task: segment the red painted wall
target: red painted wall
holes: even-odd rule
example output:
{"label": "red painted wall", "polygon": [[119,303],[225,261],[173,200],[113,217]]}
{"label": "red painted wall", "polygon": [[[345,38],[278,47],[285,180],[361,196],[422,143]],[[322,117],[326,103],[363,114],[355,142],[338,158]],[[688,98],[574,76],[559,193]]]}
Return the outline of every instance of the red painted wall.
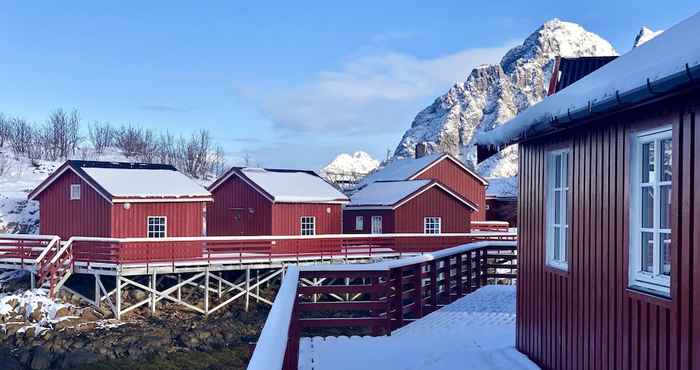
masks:
{"label": "red painted wall", "polygon": [[[342,206],[338,204],[293,203],[277,203],[272,206],[272,235],[300,235],[300,218],[303,216],[312,216],[316,217],[316,234],[338,234],[342,233]],[[330,213],[326,212],[330,208]]]}
{"label": "red painted wall", "polygon": [[167,217],[167,237],[188,237],[203,236],[204,230],[204,210],[206,206],[206,202],[172,202],[168,203],[130,203],[130,209],[125,209],[123,203],[117,203],[112,206],[112,237],[147,237],[147,220],[148,216],[163,216]]}
{"label": "red painted wall", "polygon": [[[89,236],[106,237],[110,236],[111,219],[110,206],[109,202],[96,192],[92,187],[69,169],[52,183],[37,199],[40,204],[40,234],[57,235],[64,239],[74,236]],[[81,200],[70,200],[70,184],[81,184]]]}
{"label": "red painted wall", "polygon": [[436,187],[433,187],[399,207],[395,211],[395,232],[400,233],[424,233],[424,217],[442,217],[442,233],[465,233],[470,231],[470,223],[473,210],[465,205],[459,202],[443,190]]}
{"label": "red painted wall", "polygon": [[207,214],[207,234],[211,236],[244,235],[271,235],[272,231],[272,203],[260,193],[238,177],[233,175],[212,192],[214,201],[208,205]]}
{"label": "red painted wall", "polygon": [[485,193],[486,187],[479,180],[456,164],[450,160],[446,158],[434,165],[426,171],[415,178],[418,179],[434,179],[440,182],[467,200],[477,205],[480,210],[473,215],[473,220],[477,221],[481,221],[485,220],[485,206],[486,202],[485,197]]}
{"label": "red painted wall", "polygon": [[[371,234],[371,216],[382,216],[382,229],[383,233],[394,233],[394,210],[357,210],[345,209],[343,216],[343,232],[347,234]],[[360,216],[364,217],[363,226],[363,230],[356,230],[356,216]]]}

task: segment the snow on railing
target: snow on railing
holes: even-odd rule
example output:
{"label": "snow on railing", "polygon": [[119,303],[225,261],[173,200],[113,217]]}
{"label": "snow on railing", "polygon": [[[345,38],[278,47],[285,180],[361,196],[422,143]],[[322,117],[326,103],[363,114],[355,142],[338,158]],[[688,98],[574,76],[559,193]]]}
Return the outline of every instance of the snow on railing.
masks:
{"label": "snow on railing", "polygon": [[[390,335],[392,331],[413,320],[418,319],[489,283],[512,282],[516,278],[517,262],[517,241],[504,241],[493,240],[470,243],[403,259],[363,264],[337,264],[290,267],[264,328],[247,370],[295,370],[298,365],[299,339],[304,328],[351,327],[363,327],[371,329],[372,335]],[[303,313],[314,313],[303,318]],[[270,340],[270,334],[278,337]],[[347,317],[349,311],[355,313]]]}
{"label": "snow on railing", "polygon": [[249,370],[278,370],[283,368],[287,351],[293,308],[296,301],[299,276],[299,271],[297,267],[290,265],[287,269],[281,285],[260,335],[251,359],[247,368]]}

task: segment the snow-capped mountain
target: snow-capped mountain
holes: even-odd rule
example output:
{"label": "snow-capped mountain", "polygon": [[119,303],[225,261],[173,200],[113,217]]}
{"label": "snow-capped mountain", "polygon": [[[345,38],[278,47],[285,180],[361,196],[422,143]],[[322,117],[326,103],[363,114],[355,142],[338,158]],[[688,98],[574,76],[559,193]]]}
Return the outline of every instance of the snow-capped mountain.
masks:
{"label": "snow-capped mountain", "polygon": [[[461,157],[466,163],[475,163],[476,151],[471,141],[475,134],[483,130],[490,130],[507,121],[528,107],[542,100],[546,95],[548,82],[557,56],[572,57],[617,55],[616,51],[608,41],[574,23],[554,19],[545,23],[521,44],[508,51],[499,64],[480,66],[474,69],[464,81],[456,84],[445,94],[437,98],[435,102],[417,114],[409,130],[404,135],[395,151],[393,158],[404,158],[413,157],[416,143],[427,143],[428,152],[447,152]],[[478,170],[484,177],[496,177],[513,176],[517,174],[517,147],[509,147],[478,166]]]}
{"label": "snow-capped mountain", "polygon": [[665,31],[662,30],[655,31],[646,26],[643,26],[635,38],[634,42],[633,47],[637,47],[645,43],[659,35]]}
{"label": "snow-capped mountain", "polygon": [[340,154],[332,161],[321,170],[321,173],[330,174],[346,174],[350,175],[354,174],[363,175],[367,174],[375,169],[380,165],[379,161],[372,158],[368,153],[361,151],[357,151],[352,154],[344,153]]}

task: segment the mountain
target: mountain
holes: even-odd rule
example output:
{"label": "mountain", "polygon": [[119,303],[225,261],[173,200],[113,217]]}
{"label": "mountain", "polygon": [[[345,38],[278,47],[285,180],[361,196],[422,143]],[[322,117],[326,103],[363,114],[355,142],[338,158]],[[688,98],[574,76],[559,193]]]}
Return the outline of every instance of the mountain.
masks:
{"label": "mountain", "polygon": [[[554,19],[545,23],[521,44],[509,50],[498,65],[483,65],[473,69],[465,81],[457,83],[445,94],[439,97],[429,106],[418,113],[396,149],[392,159],[413,157],[416,143],[426,143],[429,152],[447,152],[459,156],[468,164],[476,162],[476,150],[471,140],[477,132],[491,129],[507,121],[528,107],[542,100],[546,95],[548,82],[557,56],[572,57],[617,55],[616,51],[608,41],[574,23]],[[517,175],[517,148],[513,145],[478,166],[481,175],[487,177],[504,177]]]}
{"label": "mountain", "polygon": [[635,38],[634,42],[633,47],[637,47],[645,43],[659,35],[664,32],[662,30],[654,31],[647,26],[643,26]]}
{"label": "mountain", "polygon": [[372,158],[368,153],[362,151],[358,151],[352,154],[343,153],[338,155],[338,156],[321,170],[321,173],[330,174],[345,174],[350,175],[354,174],[363,175],[367,174],[375,169],[379,166],[380,162]]}

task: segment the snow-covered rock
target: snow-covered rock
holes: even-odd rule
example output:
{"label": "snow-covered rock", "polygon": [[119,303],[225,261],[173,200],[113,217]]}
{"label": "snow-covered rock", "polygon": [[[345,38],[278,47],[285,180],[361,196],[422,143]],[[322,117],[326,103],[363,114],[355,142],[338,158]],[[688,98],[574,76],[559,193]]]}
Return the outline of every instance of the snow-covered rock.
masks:
{"label": "snow-covered rock", "polygon": [[[394,154],[395,158],[414,157],[416,144],[425,143],[429,152],[447,152],[460,157],[466,162],[475,162],[476,150],[473,139],[477,133],[497,127],[530,106],[542,100],[546,95],[548,82],[557,56],[570,57],[618,55],[616,51],[608,41],[574,23],[554,19],[545,23],[520,45],[513,48],[502,59],[500,64],[479,66],[472,71],[465,81],[457,83],[445,94],[439,97],[416,116],[409,130],[405,133]],[[478,170],[483,177],[509,177],[517,175],[517,147],[511,147],[479,165]]]}
{"label": "snow-covered rock", "polygon": [[371,172],[380,165],[380,161],[374,159],[367,153],[363,151],[357,151],[353,154],[343,153],[339,154],[338,156],[321,170],[321,173],[330,174],[345,174],[349,175],[354,174],[365,175]]}
{"label": "snow-covered rock", "polygon": [[646,26],[643,26],[638,33],[635,38],[633,46],[635,48],[649,41],[664,32],[664,30],[659,30],[655,31]]}

